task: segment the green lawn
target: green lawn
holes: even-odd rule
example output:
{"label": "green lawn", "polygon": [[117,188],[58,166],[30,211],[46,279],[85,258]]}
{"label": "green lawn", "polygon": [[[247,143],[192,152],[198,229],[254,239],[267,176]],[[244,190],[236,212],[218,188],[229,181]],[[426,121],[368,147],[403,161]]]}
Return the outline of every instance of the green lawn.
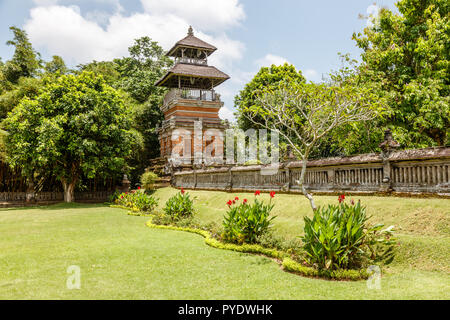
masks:
{"label": "green lawn", "polygon": [[[353,282],[339,282],[306,278],[281,271],[278,264],[267,258],[216,249],[206,246],[201,236],[184,232],[150,229],[144,225],[148,218],[125,215],[127,211],[100,205],[64,204],[46,207],[9,209],[0,210],[0,299],[426,299],[450,299],[449,251],[450,237],[448,228],[450,200],[434,199],[414,199],[363,197],[363,203],[367,205],[375,220],[398,224],[402,229],[399,236],[401,244],[396,262],[386,270],[381,281],[381,290],[369,290],[365,281]],[[281,195],[276,197],[276,229],[288,237],[298,236],[301,232],[303,214],[310,214],[306,201],[299,195]],[[204,221],[220,221],[225,209],[225,203],[232,195],[220,192],[190,191],[196,198],[196,205],[199,211],[198,218]],[[68,290],[66,286],[67,268],[72,265],[81,267],[81,290]],[[166,187],[157,191],[157,196],[163,201],[177,191]],[[336,201],[335,197],[316,197],[319,204]],[[252,194],[239,194],[240,197],[252,198]]]}

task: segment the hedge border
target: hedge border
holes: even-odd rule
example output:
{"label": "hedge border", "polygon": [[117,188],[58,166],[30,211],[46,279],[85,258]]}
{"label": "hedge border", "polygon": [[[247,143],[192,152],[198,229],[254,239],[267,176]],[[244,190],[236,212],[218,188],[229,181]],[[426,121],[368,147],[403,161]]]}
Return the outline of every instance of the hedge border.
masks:
{"label": "hedge border", "polygon": [[[367,279],[370,275],[365,269],[357,270],[335,270],[333,271],[319,270],[306,266],[290,258],[290,254],[274,249],[268,248],[255,244],[246,244],[240,245],[229,243],[224,243],[219,241],[211,236],[210,232],[200,229],[185,227],[181,227],[170,225],[158,225],[152,223],[152,218],[146,222],[146,226],[150,228],[168,230],[188,232],[200,235],[205,238],[205,243],[210,246],[219,249],[227,250],[244,253],[254,254],[258,254],[275,259],[277,263],[281,265],[282,269],[287,272],[298,274],[305,277],[316,278],[328,280],[347,281],[355,281]],[[152,217],[152,214],[146,213],[136,210],[130,209],[129,207],[118,205],[110,205],[110,207],[128,210],[127,214],[134,216],[143,216]]]}
{"label": "hedge border", "polygon": [[210,246],[219,249],[229,250],[243,253],[260,254],[275,259],[281,265],[283,270],[289,272],[301,275],[307,277],[311,277],[332,280],[346,280],[355,281],[368,279],[369,275],[365,270],[346,270],[324,271],[320,271],[310,267],[305,266],[298,262],[291,259],[289,254],[275,249],[266,248],[262,246],[254,244],[246,244],[240,245],[228,243],[223,243],[212,237],[208,231],[199,229],[184,227],[180,227],[169,225],[157,225],[152,223],[152,218],[146,224],[149,228],[188,232],[200,235],[205,238],[205,243]]}

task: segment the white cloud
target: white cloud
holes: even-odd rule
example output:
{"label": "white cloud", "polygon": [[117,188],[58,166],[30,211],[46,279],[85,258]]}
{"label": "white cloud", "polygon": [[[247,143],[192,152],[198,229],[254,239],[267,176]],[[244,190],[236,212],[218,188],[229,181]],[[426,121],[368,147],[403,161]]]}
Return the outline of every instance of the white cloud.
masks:
{"label": "white cloud", "polygon": [[321,81],[320,76],[316,70],[312,69],[308,69],[304,71],[303,74],[306,79],[310,81]]}
{"label": "white cloud", "polygon": [[270,67],[271,65],[275,65],[277,66],[282,65],[285,63],[289,63],[289,62],[286,58],[279,56],[271,54],[267,54],[266,56],[255,61],[255,64],[259,67]]}
{"label": "white cloud", "polygon": [[[122,14],[119,7],[113,15],[107,18],[101,17],[103,21],[96,21],[93,15],[85,17],[80,14],[80,9],[76,6],[48,5],[50,6],[39,6],[31,10],[29,19],[24,26],[33,44],[39,49],[45,49],[51,54],[60,55],[70,63],[84,63],[94,60],[109,60],[117,57],[126,56],[128,47],[133,43],[134,39],[144,36],[149,36],[154,40],[158,41],[163,48],[167,50],[177,41],[186,35],[189,24],[183,17],[174,14],[164,13],[155,14],[145,13],[139,13],[126,16]],[[214,45],[219,49],[211,58],[210,62],[220,68],[231,69],[232,62],[241,58],[245,46],[240,42],[229,38],[222,30],[218,29],[215,36],[201,32],[196,32],[197,36]],[[96,0],[114,3],[116,0]],[[50,0],[34,0],[49,2]]]}
{"label": "white cloud", "polygon": [[172,14],[180,17],[184,19],[194,26],[202,30],[209,31],[214,31],[218,29],[224,29],[238,24],[245,19],[245,13],[242,4],[239,3],[239,0],[216,0],[212,1],[208,0],[173,0],[169,1],[153,0],[140,0],[146,12],[152,15],[161,15]]}
{"label": "white cloud", "polygon": [[234,114],[233,113],[230,108],[224,106],[220,109],[219,114],[220,118],[224,120],[229,120],[230,122],[234,122],[235,120]]}

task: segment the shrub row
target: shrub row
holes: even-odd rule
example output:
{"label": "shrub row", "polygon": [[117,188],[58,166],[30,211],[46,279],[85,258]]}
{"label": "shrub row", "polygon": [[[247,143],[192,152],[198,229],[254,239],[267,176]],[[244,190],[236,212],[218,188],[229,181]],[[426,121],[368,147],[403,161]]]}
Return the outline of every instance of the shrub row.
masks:
{"label": "shrub row", "polygon": [[338,280],[360,280],[368,278],[369,274],[363,270],[338,270],[330,272],[319,271],[311,267],[305,266],[298,262],[290,258],[288,253],[274,249],[266,248],[256,244],[241,244],[225,243],[213,238],[209,231],[186,227],[179,227],[171,225],[161,225],[153,224],[151,219],[149,220],[146,225],[151,228],[189,232],[203,236],[206,244],[212,247],[220,249],[229,250],[237,252],[253,254],[259,254],[279,260],[284,270],[302,275],[308,277],[323,277]]}
{"label": "shrub row", "polygon": [[[387,261],[386,257],[393,257],[392,253],[395,240],[392,236],[392,228],[382,229],[383,225],[370,226],[367,222],[368,218],[365,209],[359,202],[355,204],[352,199],[350,206],[345,203],[345,196],[339,196],[339,204],[320,207],[315,211],[312,218],[304,217],[305,223],[304,236],[301,238],[303,245],[295,241],[285,241],[271,232],[273,218],[270,214],[274,206],[272,200],[275,196],[274,192],[270,192],[270,200],[268,204],[257,198],[261,193],[256,190],[254,202],[250,203],[246,198],[241,201],[237,197],[227,202],[228,209],[224,217],[221,229],[211,226],[203,226],[195,221],[194,216],[195,212],[193,202],[188,193],[182,190],[169,199],[166,203],[162,213],[155,213],[156,204],[151,205],[152,220],[146,225],[154,228],[167,229],[191,232],[199,234],[205,237],[205,242],[212,247],[240,252],[261,254],[281,261],[284,270],[300,274],[305,276],[344,280],[355,280],[366,279],[368,275],[363,268],[370,263]],[[141,199],[135,195],[129,196],[121,196],[117,201],[119,205],[123,202],[125,206],[133,208],[129,214],[139,215],[139,208],[143,205],[134,205],[133,198]],[[145,204],[147,200],[136,201]]]}

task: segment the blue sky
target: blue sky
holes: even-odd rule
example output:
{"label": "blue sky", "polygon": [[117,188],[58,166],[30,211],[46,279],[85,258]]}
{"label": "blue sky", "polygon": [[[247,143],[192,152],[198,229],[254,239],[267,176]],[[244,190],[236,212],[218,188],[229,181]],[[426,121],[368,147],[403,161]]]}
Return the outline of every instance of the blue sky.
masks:
{"label": "blue sky", "polygon": [[13,25],[23,28],[27,31],[34,46],[46,60],[53,55],[60,55],[72,66],[94,60],[106,60],[127,55],[127,48],[133,43],[133,39],[146,35],[157,41],[166,49],[186,35],[188,26],[192,25],[198,37],[218,47],[218,51],[208,61],[230,75],[231,79],[217,89],[222,95],[225,105],[221,113],[222,118],[232,119],[234,97],[262,66],[288,61],[301,70],[308,80],[318,81],[331,70],[339,69],[340,63],[337,52],[349,53],[356,59],[360,53],[351,39],[353,32],[362,31],[368,21],[358,18],[358,14],[376,13],[378,7],[387,7],[395,11],[394,0],[373,1],[367,0],[347,0],[343,1],[327,0],[280,0],[276,1],[260,0],[68,0],[0,0],[0,56],[4,62],[9,59],[14,51],[5,44],[13,36],[8,28]]}

